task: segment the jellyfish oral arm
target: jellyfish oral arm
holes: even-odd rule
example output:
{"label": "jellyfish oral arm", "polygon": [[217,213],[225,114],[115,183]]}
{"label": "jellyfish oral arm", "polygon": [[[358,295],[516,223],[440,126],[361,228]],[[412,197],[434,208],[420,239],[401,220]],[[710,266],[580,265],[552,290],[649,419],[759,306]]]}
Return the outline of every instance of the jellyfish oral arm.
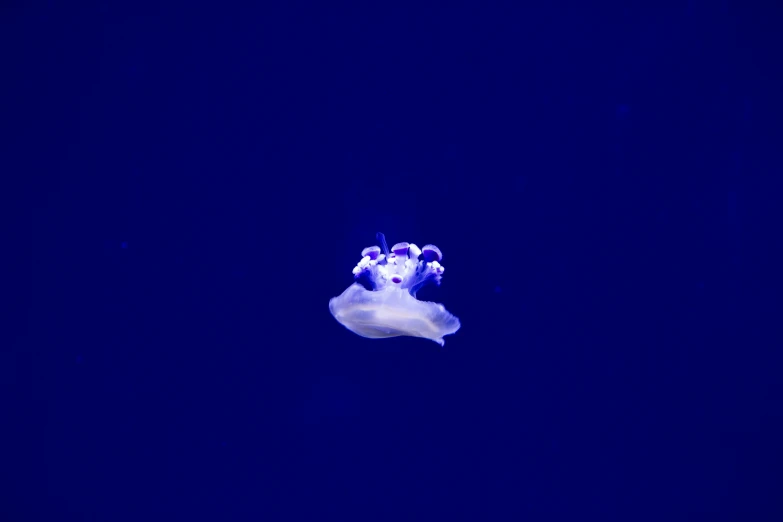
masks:
{"label": "jellyfish oral arm", "polygon": [[375,290],[381,290],[390,285],[407,290],[414,296],[419,289],[430,281],[439,285],[445,269],[440,263],[442,256],[439,249],[433,245],[428,245],[421,249],[415,244],[411,243],[398,243],[386,254],[380,254],[380,247],[369,247],[363,250],[361,259],[353,270],[353,274],[357,278],[367,274]]}

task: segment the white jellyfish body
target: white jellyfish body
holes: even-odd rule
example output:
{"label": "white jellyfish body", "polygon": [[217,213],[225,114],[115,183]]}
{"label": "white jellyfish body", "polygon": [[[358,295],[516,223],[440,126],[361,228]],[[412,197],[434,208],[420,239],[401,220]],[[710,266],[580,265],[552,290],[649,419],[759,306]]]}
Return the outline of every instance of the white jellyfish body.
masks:
{"label": "white jellyfish body", "polygon": [[443,336],[455,333],[461,327],[458,318],[451,314],[439,303],[420,301],[415,297],[417,290],[429,282],[440,283],[444,268],[440,263],[442,255],[439,249],[433,245],[427,245],[421,249],[412,243],[398,243],[389,251],[382,234],[377,234],[385,253],[377,245],[362,250],[362,258],[353,270],[356,279],[367,275],[373,287],[372,292],[356,282],[348,287],[341,295],[330,300],[329,307],[334,318],[348,329],[361,336],[374,339],[401,336],[423,337],[444,345]]}

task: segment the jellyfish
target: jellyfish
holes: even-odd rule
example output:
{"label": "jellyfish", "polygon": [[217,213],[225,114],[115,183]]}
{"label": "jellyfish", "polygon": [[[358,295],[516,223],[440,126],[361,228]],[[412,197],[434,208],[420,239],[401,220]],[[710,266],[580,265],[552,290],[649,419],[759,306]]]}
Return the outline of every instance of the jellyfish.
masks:
{"label": "jellyfish", "polygon": [[329,303],[330,311],[337,321],[351,331],[363,337],[374,339],[402,336],[422,337],[444,345],[443,336],[455,333],[460,327],[459,319],[447,311],[442,304],[418,300],[415,293],[429,281],[439,285],[445,268],[440,263],[443,253],[435,246],[429,244],[420,249],[416,244],[404,242],[395,244],[389,252],[383,233],[376,236],[383,248],[383,254],[379,246],[371,246],[363,249],[361,259],[352,270],[356,280],[366,276],[374,289],[368,290],[356,281],[339,296],[331,299]]}

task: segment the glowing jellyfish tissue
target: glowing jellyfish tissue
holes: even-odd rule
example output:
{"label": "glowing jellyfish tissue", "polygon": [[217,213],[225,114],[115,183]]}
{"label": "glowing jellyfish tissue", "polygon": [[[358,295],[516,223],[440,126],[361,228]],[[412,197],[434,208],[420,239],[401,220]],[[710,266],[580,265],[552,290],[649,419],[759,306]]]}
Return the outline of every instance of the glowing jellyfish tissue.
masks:
{"label": "glowing jellyfish tissue", "polygon": [[443,336],[455,333],[460,327],[459,319],[448,312],[442,304],[416,300],[416,291],[429,282],[440,283],[444,268],[440,263],[443,254],[435,245],[426,245],[421,249],[411,242],[396,243],[389,252],[383,233],[377,235],[384,252],[377,245],[363,249],[361,259],[353,270],[355,279],[367,276],[374,290],[368,290],[356,281],[339,296],[331,299],[329,305],[330,310],[335,319],[348,329],[361,336],[374,339],[401,336],[423,337],[444,345]]}

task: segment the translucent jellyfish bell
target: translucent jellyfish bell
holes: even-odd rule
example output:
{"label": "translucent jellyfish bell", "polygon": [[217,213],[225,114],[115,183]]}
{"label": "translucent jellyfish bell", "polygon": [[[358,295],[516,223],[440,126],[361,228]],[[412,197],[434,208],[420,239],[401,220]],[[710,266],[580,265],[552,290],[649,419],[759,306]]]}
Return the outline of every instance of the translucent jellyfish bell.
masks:
{"label": "translucent jellyfish bell", "polygon": [[427,245],[422,249],[411,243],[397,243],[389,250],[383,234],[378,234],[384,254],[378,246],[366,247],[362,252],[362,258],[352,271],[356,279],[367,275],[374,289],[370,292],[357,282],[348,287],[341,295],[330,300],[329,307],[332,314],[342,325],[358,335],[373,339],[400,336],[414,336],[432,340],[444,346],[444,335],[454,334],[460,327],[459,319],[448,312],[442,304],[417,300],[415,296],[417,291],[430,281],[439,285],[444,268],[440,263],[442,255],[439,249],[433,245]]}

